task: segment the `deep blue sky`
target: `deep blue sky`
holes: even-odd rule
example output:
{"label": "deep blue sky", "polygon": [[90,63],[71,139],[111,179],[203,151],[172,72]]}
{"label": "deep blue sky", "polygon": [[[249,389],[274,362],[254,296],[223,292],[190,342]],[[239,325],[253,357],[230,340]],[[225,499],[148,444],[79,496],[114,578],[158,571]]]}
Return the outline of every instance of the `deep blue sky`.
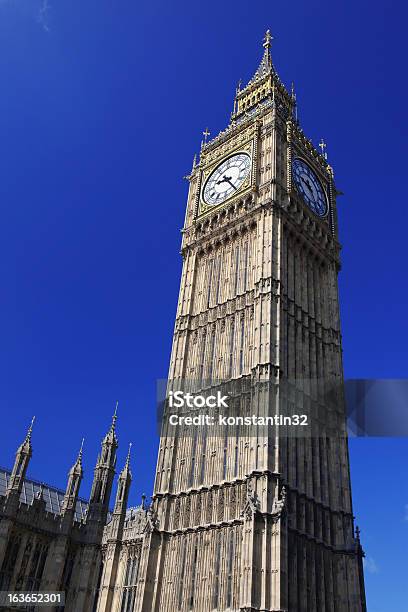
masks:
{"label": "deep blue sky", "polygon": [[[155,419],[155,380],[166,375],[180,273],[179,247],[187,187],[182,178],[189,170],[206,124],[214,135],[227,124],[238,78],[249,79],[260,60],[263,33],[268,26],[274,34],[273,59],[284,82],[295,80],[302,126],[315,143],[324,136],[339,188],[346,194],[339,201],[343,263],[340,277],[345,367],[347,377],[407,377],[406,348],[408,344],[406,260],[407,209],[406,204],[406,16],[403,1],[384,3],[359,0],[336,2],[216,1],[199,2],[135,1],[0,0],[0,246],[1,314],[0,318],[1,464],[10,465],[32,414],[36,414],[31,476],[62,487],[83,435],[86,439],[83,496],[88,494],[100,439],[108,427],[115,401],[119,399],[119,465],[123,462],[129,440],[134,441],[132,503],[138,503],[142,492],[151,492],[156,456]],[[408,526],[407,439],[351,441],[355,510],[369,560],[366,576],[370,612],[406,611],[406,558]]]}

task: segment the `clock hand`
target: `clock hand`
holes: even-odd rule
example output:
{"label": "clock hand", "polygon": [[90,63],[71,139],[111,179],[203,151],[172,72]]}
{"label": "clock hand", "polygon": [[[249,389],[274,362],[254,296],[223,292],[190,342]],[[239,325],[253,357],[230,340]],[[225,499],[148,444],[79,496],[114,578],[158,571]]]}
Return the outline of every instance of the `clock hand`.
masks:
{"label": "clock hand", "polygon": [[309,181],[306,179],[304,178],[302,179],[304,184],[311,195],[314,195],[313,192],[312,188]]}
{"label": "clock hand", "polygon": [[228,182],[236,191],[237,187],[231,182],[231,178],[233,177],[227,177],[224,175],[223,177],[224,181],[222,182]]}
{"label": "clock hand", "polygon": [[222,179],[218,180],[216,184],[220,184],[224,182],[228,182],[231,178],[232,177],[227,177],[224,175]]}
{"label": "clock hand", "polygon": [[308,179],[305,179],[305,181],[309,189],[312,193],[314,193],[313,188],[313,186]]}

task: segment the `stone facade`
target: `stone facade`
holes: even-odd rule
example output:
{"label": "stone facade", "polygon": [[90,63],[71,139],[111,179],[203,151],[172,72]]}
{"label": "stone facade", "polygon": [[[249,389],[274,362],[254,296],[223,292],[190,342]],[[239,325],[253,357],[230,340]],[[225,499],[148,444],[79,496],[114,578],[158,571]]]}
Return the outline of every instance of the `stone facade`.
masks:
{"label": "stone facade", "polygon": [[91,495],[89,502],[79,498],[79,490],[82,477],[82,447],[74,464],[69,472],[67,486],[65,492],[26,479],[26,473],[32,454],[32,425],[17,452],[12,472],[1,471],[0,510],[0,591],[66,591],[65,610],[73,612],[87,612],[94,609],[96,593],[99,585],[104,551],[103,542],[104,530],[121,529],[126,519],[126,506],[131,478],[129,462],[129,456],[119,477],[116,501],[113,512],[108,512],[116,461],[117,440],[115,430],[116,414],[111,426],[102,442],[101,451],[96,464]]}
{"label": "stone facade", "polygon": [[[285,89],[272,63],[268,32],[260,66],[244,90],[238,86],[230,125],[210,142],[205,141],[189,175],[189,190],[182,242],[183,267],[167,388],[196,391],[229,387],[239,414],[282,415],[289,406],[293,412],[309,415],[309,436],[280,435],[278,428],[228,432],[211,436],[204,427],[187,436],[181,427],[173,433],[164,425],[160,441],[152,504],[125,511],[131,478],[128,460],[120,475],[114,510],[108,510],[116,460],[115,421],[104,439],[85,516],[80,518],[78,491],[82,475],[81,454],[72,469],[59,513],[48,513],[41,493],[28,505],[21,502],[21,489],[31,451],[31,429],[19,451],[1,507],[0,540],[0,574],[8,589],[31,578],[25,558],[28,541],[39,542],[42,571],[38,579],[41,588],[67,589],[67,610],[107,612],[227,612],[362,612],[366,610],[362,566],[363,551],[353,521],[345,416],[337,276],[340,266],[334,174],[326,159],[305,136],[297,120],[295,94]],[[219,164],[239,153],[251,158],[250,171],[228,197],[210,206],[203,195],[205,184]],[[292,160],[302,158],[317,178],[327,201],[327,214],[318,217],[306,204],[293,183]]]}
{"label": "stone facade", "polygon": [[[295,93],[287,91],[278,77],[270,56],[270,36],[267,32],[261,64],[246,88],[238,88],[230,126],[211,141],[203,143],[198,165],[195,159],[189,179],[190,184],[182,244],[183,267],[168,382],[170,390],[185,386],[196,391],[225,384],[247,390],[234,398],[241,414],[281,414],[289,404],[295,413],[308,413],[310,421],[309,437],[283,436],[273,429],[212,436],[202,430],[194,436],[184,435],[182,427],[175,436],[164,427],[160,443],[152,507],[156,522],[139,576],[143,586],[134,610],[171,611],[333,611],[340,612],[365,610],[361,546],[353,524],[345,412],[337,276],[340,267],[335,188],[332,168],[306,137],[297,121]],[[221,163],[241,153],[251,157],[251,171],[238,188],[231,184],[233,171],[214,184],[229,182],[234,188],[228,197],[209,205],[205,198],[205,186]],[[295,187],[292,175],[293,159],[302,159],[321,185],[327,205],[327,214],[316,216]]]}

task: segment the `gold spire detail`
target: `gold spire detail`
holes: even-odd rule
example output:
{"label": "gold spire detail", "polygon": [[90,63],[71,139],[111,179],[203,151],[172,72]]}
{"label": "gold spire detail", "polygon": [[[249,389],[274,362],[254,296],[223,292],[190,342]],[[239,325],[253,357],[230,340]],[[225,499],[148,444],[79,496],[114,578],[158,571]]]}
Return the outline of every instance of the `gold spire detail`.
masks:
{"label": "gold spire detail", "polygon": [[269,29],[268,29],[265,34],[263,45],[263,47],[267,50],[269,50],[271,47],[271,42],[272,44],[273,37],[271,34]]}
{"label": "gold spire detail", "polygon": [[327,153],[326,151],[327,145],[322,138],[318,146],[321,150],[321,154],[327,161]]}

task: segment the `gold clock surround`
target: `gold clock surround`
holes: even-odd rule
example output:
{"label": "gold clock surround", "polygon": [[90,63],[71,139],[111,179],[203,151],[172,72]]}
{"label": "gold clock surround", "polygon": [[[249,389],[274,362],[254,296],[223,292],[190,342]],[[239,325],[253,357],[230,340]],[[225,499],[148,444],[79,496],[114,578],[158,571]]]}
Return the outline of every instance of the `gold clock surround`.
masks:
{"label": "gold clock surround", "polygon": [[[255,150],[254,139],[252,138],[244,144],[236,147],[226,152],[215,159],[203,168],[201,176],[198,216],[202,216],[220,209],[228,205],[233,201],[242,198],[242,196],[254,189],[255,185],[256,167]],[[216,205],[207,204],[204,199],[204,191],[207,180],[216,168],[227,159],[238,154],[245,154],[249,155],[251,162],[251,168],[249,173],[237,191],[223,201]]]}

